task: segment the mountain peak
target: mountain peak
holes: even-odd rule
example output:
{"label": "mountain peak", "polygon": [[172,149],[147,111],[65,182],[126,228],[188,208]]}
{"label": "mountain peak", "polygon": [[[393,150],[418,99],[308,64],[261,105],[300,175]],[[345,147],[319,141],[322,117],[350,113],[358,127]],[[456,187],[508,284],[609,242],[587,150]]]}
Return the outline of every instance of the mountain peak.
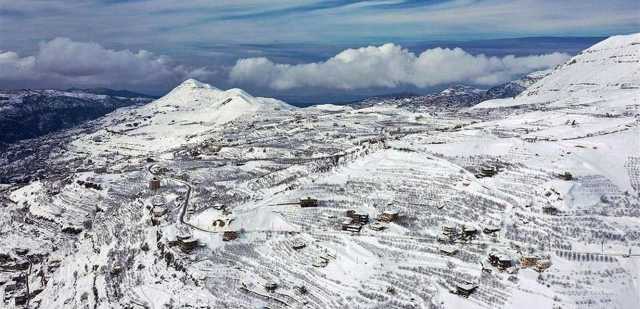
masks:
{"label": "mountain peak", "polygon": [[217,88],[209,84],[202,82],[199,81],[193,78],[189,78],[176,87],[176,89],[179,88],[189,88],[193,89],[200,88],[216,90],[218,90]]}

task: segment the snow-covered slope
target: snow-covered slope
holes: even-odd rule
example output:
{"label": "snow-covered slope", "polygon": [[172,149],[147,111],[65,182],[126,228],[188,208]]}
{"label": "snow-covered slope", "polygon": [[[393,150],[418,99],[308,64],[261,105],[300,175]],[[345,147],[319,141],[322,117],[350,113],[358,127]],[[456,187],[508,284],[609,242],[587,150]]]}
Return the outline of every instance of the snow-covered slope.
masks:
{"label": "snow-covered slope", "polygon": [[105,128],[74,143],[78,148],[89,152],[93,151],[118,150],[122,153],[138,153],[162,151],[178,147],[197,138],[202,133],[244,116],[248,117],[258,112],[294,109],[289,105],[277,99],[254,97],[240,89],[231,89],[224,91],[193,79],[188,79],[161,98],[141,107],[117,112],[109,115],[103,120]]}
{"label": "snow-covered slope", "polygon": [[474,108],[495,108],[511,106],[534,104],[543,104],[558,107],[598,103],[602,107],[601,101],[609,101],[606,105],[614,111],[622,111],[620,107],[630,100],[638,104],[638,89],[640,89],[640,34],[632,34],[628,35],[613,36],[585,50],[557,68],[550,74],[529,87],[529,88],[514,99],[503,99],[486,101],[479,104]]}
{"label": "snow-covered slope", "polygon": [[[52,132],[72,127],[87,121],[95,119],[115,110],[118,108],[151,102],[151,98],[140,96],[135,98],[136,93],[126,93],[132,96],[126,97],[104,94],[96,94],[83,90],[64,91],[56,90],[1,90],[0,95],[0,143],[10,143],[29,138],[34,138]],[[100,89],[106,93],[118,93],[120,92],[107,89]]]}
{"label": "snow-covered slope", "polygon": [[597,85],[577,85],[592,78],[583,72],[597,70],[596,64],[635,55],[634,36],[625,36],[614,52],[595,46],[591,56],[559,68],[513,101],[513,106],[496,105],[470,109],[459,103],[477,98],[473,89],[458,88],[437,95],[447,104],[416,108],[403,98],[383,100],[368,106],[318,106],[296,110],[276,100],[255,98],[239,90],[223,91],[190,79],[163,98],[142,107],[119,110],[85,127],[13,146],[0,156],[0,179],[8,182],[0,191],[0,265],[0,307],[31,299],[30,308],[351,308],[501,308],[564,308],[587,309],[635,308],[640,301],[640,111],[633,83],[637,65],[616,66],[617,74],[604,74]]}

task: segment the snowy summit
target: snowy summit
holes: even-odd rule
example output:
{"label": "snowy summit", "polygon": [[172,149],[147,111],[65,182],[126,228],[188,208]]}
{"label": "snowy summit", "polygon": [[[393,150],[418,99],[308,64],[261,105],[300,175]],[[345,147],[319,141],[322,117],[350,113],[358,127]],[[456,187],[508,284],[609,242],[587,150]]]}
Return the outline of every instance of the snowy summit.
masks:
{"label": "snowy summit", "polygon": [[298,109],[276,99],[255,97],[240,89],[223,90],[190,78],[159,99],[124,107],[75,127],[5,146],[0,156],[0,308],[416,308],[427,309],[547,308],[636,309],[640,296],[640,34],[611,37],[587,49],[550,71],[536,72],[486,90],[460,85],[426,95],[382,96],[343,106],[328,104]]}

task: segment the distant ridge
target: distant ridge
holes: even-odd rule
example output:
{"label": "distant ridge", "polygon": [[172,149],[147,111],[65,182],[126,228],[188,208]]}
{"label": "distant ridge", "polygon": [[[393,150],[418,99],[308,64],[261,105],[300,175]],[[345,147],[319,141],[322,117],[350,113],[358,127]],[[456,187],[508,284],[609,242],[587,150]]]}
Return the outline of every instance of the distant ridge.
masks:
{"label": "distant ridge", "polygon": [[122,89],[120,90],[116,90],[108,88],[99,87],[97,88],[70,88],[63,91],[70,92],[76,92],[89,93],[101,95],[105,95],[117,97],[132,98],[145,98],[156,99],[159,97],[140,93]]}

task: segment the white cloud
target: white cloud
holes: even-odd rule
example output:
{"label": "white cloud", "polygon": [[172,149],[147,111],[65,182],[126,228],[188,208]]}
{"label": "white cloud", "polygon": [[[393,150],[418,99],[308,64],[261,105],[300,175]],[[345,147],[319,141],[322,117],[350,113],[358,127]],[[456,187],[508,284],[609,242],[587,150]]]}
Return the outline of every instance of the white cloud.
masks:
{"label": "white cloud", "polygon": [[565,62],[570,56],[562,53],[519,57],[512,56],[498,57],[488,57],[484,55],[472,55],[459,48],[451,49],[436,48],[427,50],[417,55],[400,46],[389,43],[384,45],[345,50],[324,62],[291,65],[274,63],[267,58],[250,58],[238,60],[230,73],[230,77],[233,82],[245,82],[280,90],[304,87],[318,87],[344,89],[383,87],[391,88],[403,85],[412,85],[420,88],[442,84],[457,82],[491,85],[510,80],[520,75],[537,70],[546,69]]}
{"label": "white cloud", "polygon": [[138,87],[152,87],[170,85],[189,77],[205,78],[212,73],[205,68],[193,68],[174,63],[169,57],[155,54],[145,50],[135,52],[128,50],[116,50],[108,49],[96,43],[77,42],[66,38],[57,38],[50,41],[41,43],[36,54],[32,56],[23,57],[12,51],[0,52],[0,82],[22,82],[26,81],[37,84],[60,86],[84,86],[117,85],[121,87],[133,86]]}

